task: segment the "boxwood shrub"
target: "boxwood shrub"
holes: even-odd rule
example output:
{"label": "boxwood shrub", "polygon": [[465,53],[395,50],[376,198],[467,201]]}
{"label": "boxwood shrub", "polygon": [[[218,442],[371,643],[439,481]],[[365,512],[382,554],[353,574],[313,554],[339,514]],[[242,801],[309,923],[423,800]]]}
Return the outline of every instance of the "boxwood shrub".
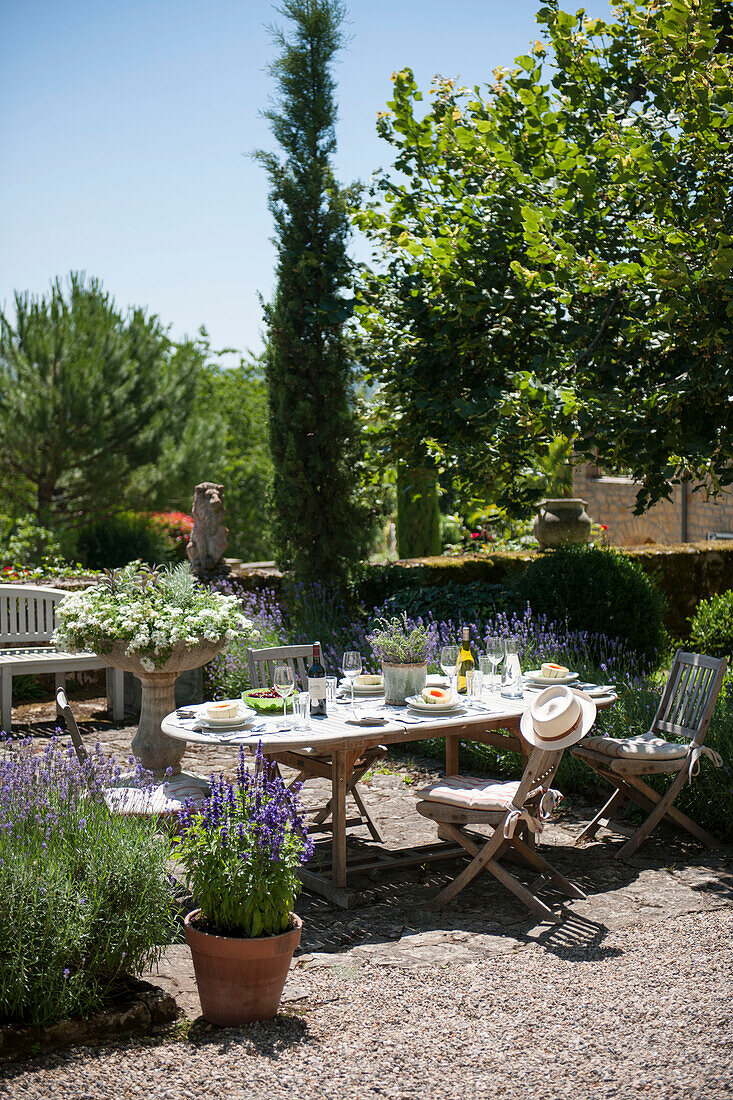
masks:
{"label": "boxwood shrub", "polygon": [[715,657],[726,657],[730,660],[733,656],[733,589],[705,600],[701,600],[691,621],[691,626],[689,644],[691,649]]}
{"label": "boxwood shrub", "polygon": [[566,546],[547,551],[533,560],[511,587],[517,610],[529,604],[534,613],[544,615],[553,622],[566,624],[568,628],[621,639],[630,646],[649,664],[655,664],[665,647],[667,639],[664,623],[666,604],[664,598],[641,568],[632,559],[613,550],[582,546]]}

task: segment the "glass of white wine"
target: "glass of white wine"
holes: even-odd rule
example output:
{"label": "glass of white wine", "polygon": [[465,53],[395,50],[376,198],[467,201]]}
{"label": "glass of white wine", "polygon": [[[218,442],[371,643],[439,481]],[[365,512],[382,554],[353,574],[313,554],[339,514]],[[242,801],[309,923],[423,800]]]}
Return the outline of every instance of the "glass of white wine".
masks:
{"label": "glass of white wine", "polygon": [[295,685],[294,670],[286,664],[275,665],[273,673],[273,685],[276,692],[283,699],[283,724],[287,726],[287,698],[292,694]]}
{"label": "glass of white wine", "polygon": [[496,669],[501,662],[505,655],[505,650],[504,639],[499,636],[491,636],[486,639],[487,652],[486,656],[492,667],[491,676],[490,690],[495,691],[498,687]]}
{"label": "glass of white wine", "polygon": [[451,696],[455,698],[454,684],[454,680],[456,676],[456,668],[460,652],[460,648],[455,645],[449,645],[442,648],[440,656],[440,665],[448,680],[451,691]]}
{"label": "glass of white wine", "polygon": [[362,673],[362,658],[360,653],[353,651],[347,651],[343,653],[342,666],[343,675],[350,681],[351,695],[351,701],[352,713],[355,713],[354,688],[355,677]]}

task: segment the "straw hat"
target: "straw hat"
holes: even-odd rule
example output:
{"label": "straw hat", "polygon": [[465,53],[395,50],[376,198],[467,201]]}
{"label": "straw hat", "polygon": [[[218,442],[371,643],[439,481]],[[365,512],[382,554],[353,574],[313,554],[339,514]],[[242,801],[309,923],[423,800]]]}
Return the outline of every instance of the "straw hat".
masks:
{"label": "straw hat", "polygon": [[584,692],[559,685],[545,689],[537,696],[521,717],[520,727],[522,736],[532,745],[552,751],[563,749],[577,742],[588,733],[594,723],[597,711],[595,702]]}

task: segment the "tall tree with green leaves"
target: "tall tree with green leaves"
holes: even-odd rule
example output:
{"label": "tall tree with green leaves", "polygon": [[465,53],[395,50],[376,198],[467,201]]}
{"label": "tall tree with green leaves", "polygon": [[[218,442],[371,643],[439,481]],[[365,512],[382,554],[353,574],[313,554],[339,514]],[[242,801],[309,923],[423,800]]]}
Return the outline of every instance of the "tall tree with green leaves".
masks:
{"label": "tall tree with green leaves", "polygon": [[0,314],[0,463],[4,472],[3,492],[7,504],[17,512],[32,511],[44,526],[73,525],[120,506],[133,470],[159,460],[165,440],[187,416],[193,400],[200,354],[195,344],[175,345],[155,317],[135,308],[124,317],[98,280],[71,273],[66,290],[57,278],[48,296],[15,295],[16,319]]}
{"label": "tall tree with green leaves", "polygon": [[274,218],[277,253],[277,282],[274,298],[265,311],[268,328],[266,367],[270,414],[270,442],[274,471],[274,529],[279,560],[305,578],[330,578],[343,575],[364,552],[368,528],[355,501],[356,421],[350,399],[351,360],[344,326],[352,310],[345,294],[349,281],[347,202],[333,175],[336,112],[333,62],[344,43],[343,26],[346,11],[337,0],[286,0],[277,11],[289,21],[288,31],[272,29],[279,55],[269,68],[278,88],[275,103],[265,114],[284,156],[258,152],[270,179],[270,208]]}
{"label": "tall tree with green leaves", "polygon": [[397,446],[426,442],[469,482],[504,485],[502,504],[528,503],[539,482],[529,473],[559,434],[573,440],[576,454],[631,472],[641,483],[639,509],[669,494],[675,481],[697,478],[715,489],[733,482],[731,333],[733,324],[733,79],[729,0],[624,0],[612,4],[615,22],[564,12],[554,0],[537,13],[550,47],[537,42],[508,69],[496,70],[489,89],[460,89],[443,79],[426,114],[410,69],[396,74],[394,98],[378,123],[381,134],[396,147],[395,174],[383,173],[357,219],[381,251],[386,268],[365,279],[360,308],[370,338],[370,365],[397,420]]}

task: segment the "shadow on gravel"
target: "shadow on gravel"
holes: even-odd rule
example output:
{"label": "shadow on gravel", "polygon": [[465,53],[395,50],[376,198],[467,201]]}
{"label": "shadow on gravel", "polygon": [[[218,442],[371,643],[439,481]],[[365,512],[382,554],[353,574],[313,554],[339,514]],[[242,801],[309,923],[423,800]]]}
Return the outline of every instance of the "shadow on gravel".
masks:
{"label": "shadow on gravel", "polygon": [[255,1053],[274,1061],[290,1054],[294,1048],[315,1041],[309,1032],[307,1020],[295,1014],[281,1012],[271,1020],[257,1022],[240,1028],[220,1028],[199,1017],[192,1023],[188,1031],[188,1041],[200,1048],[204,1047],[215,1048],[217,1054],[225,1054],[238,1047],[245,1047],[245,1053]]}

